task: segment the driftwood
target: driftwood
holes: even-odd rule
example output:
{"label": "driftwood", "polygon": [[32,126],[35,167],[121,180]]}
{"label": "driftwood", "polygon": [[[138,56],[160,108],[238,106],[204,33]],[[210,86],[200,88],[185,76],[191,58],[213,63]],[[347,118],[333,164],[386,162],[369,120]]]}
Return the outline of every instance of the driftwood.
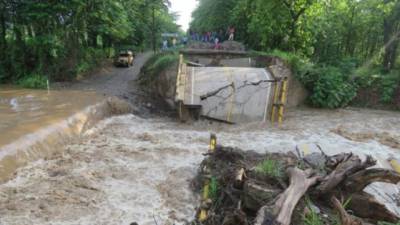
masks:
{"label": "driftwood", "polygon": [[343,154],[339,157],[335,157],[335,159],[340,158],[340,160],[338,164],[334,170],[322,180],[320,184],[316,187],[316,191],[320,194],[326,194],[332,192],[344,179],[353,174],[359,171],[375,165],[376,161],[370,156],[367,156],[367,158],[363,163],[358,156],[351,154]]}
{"label": "driftwood", "polygon": [[400,181],[400,174],[394,171],[383,169],[378,168],[374,168],[374,169],[363,170],[356,173],[347,178],[345,183],[344,185],[347,192],[352,193],[356,192],[363,191],[365,187],[374,182],[382,182],[396,184]]}
{"label": "driftwood", "polygon": [[245,173],[245,169],[243,168],[241,168],[237,173],[235,180],[234,187],[239,189],[243,188],[243,185],[246,174]]}
{"label": "driftwood", "polygon": [[[290,184],[288,188],[279,196],[274,206],[274,209],[272,213],[274,224],[281,225],[290,225],[292,214],[298,202],[308,190],[310,186],[314,185],[317,181],[319,177],[317,176],[312,176],[312,171],[308,170],[304,171],[297,168],[289,168],[288,172],[290,180]],[[270,220],[269,216],[272,215],[267,212],[269,206],[265,206],[260,209],[257,216],[255,225],[263,225],[266,220]]]}
{"label": "driftwood", "polygon": [[390,211],[381,203],[376,200],[374,196],[364,192],[360,193],[354,194],[351,195],[351,200],[349,204],[349,208],[353,211],[355,215],[362,218],[366,218],[376,222],[381,221],[385,221],[394,223],[399,222],[400,218]]}
{"label": "driftwood", "polygon": [[352,216],[348,214],[342,205],[336,197],[332,197],[331,201],[334,207],[338,213],[340,218],[341,224],[344,225],[364,225],[364,223],[359,219]]}
{"label": "driftwood", "polygon": [[273,202],[280,193],[281,191],[278,189],[270,187],[265,187],[264,185],[256,183],[254,180],[250,180],[245,182],[243,190],[243,204],[244,208],[254,211],[258,211],[261,207],[270,202]]}
{"label": "driftwood", "polygon": [[[399,217],[388,209],[385,205],[377,201],[374,196],[364,192],[365,187],[374,182],[400,183],[400,175],[393,171],[375,168],[367,169],[377,163],[370,155],[363,161],[357,156],[350,153],[345,153],[327,157],[322,151],[322,156],[315,155],[301,159],[293,158],[288,154],[262,156],[251,152],[243,152],[237,149],[220,147],[205,161],[211,175],[218,177],[221,191],[218,204],[207,208],[211,211],[209,221],[204,225],[248,225],[250,221],[255,221],[253,225],[290,225],[293,219],[293,224],[299,224],[304,215],[304,201],[300,201],[307,192],[314,205],[325,214],[329,215],[333,211],[323,208],[329,205],[337,211],[343,225],[369,225],[365,221],[377,223],[377,221],[395,222],[399,221]],[[262,159],[266,157],[280,162],[283,169],[288,167],[286,175],[280,178],[262,175],[250,169],[259,164]],[[348,208],[355,214],[351,216],[337,199],[349,199]],[[203,171],[203,176],[210,176]],[[279,185],[281,180],[286,185]],[[303,170],[296,167],[298,164]],[[290,180],[289,184],[284,182]],[[317,161],[323,159],[321,163]]]}

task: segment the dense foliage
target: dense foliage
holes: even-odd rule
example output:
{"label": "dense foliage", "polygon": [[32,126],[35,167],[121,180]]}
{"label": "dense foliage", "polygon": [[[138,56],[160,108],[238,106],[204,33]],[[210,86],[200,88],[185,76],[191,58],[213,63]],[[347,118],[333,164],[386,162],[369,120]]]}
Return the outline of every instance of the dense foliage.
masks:
{"label": "dense foliage", "polygon": [[[333,108],[344,106],[352,100],[360,88],[367,88],[371,86],[379,86],[382,101],[390,102],[399,86],[400,74],[400,59],[399,55],[400,31],[400,0],[252,0],[199,0],[199,6],[193,14],[194,19],[191,24],[191,30],[198,32],[225,30],[231,26],[236,27],[236,39],[245,43],[252,49],[259,51],[270,52],[277,50],[287,52],[285,56],[292,64],[300,79],[311,92],[310,103],[316,106]],[[362,82],[367,80],[374,80],[374,83]]]}
{"label": "dense foliage", "polygon": [[175,32],[179,30],[175,22],[175,16],[168,12],[168,1],[162,0],[91,0],[83,1],[79,0],[59,1],[17,0],[2,0],[0,4],[0,82],[12,82],[19,83],[25,86],[42,87],[44,82],[48,80],[66,80],[74,78],[78,73],[84,73],[100,63],[106,57],[111,57],[115,50],[127,46],[134,46],[138,49],[149,47],[153,44],[158,45],[160,32]]}

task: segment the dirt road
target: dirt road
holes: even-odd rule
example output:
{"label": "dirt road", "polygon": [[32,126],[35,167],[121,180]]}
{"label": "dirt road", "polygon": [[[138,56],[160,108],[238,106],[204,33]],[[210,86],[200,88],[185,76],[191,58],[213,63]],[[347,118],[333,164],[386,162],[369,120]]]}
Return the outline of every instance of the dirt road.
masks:
{"label": "dirt road", "polygon": [[150,51],[145,53],[141,53],[136,56],[133,66],[128,68],[124,67],[115,67],[111,64],[102,68],[101,70],[94,74],[78,82],[73,83],[61,84],[56,84],[56,88],[60,88],[72,90],[79,90],[96,91],[98,94],[108,96],[116,96],[124,99],[132,103],[136,101],[139,91],[135,81],[137,79],[141,69],[145,62],[151,57],[152,53]]}
{"label": "dirt road", "polygon": [[[227,125],[201,121],[191,124],[181,124],[173,118],[161,117],[144,118],[136,115],[127,115],[110,118],[102,121],[83,135],[81,139],[64,147],[63,153],[32,163],[18,170],[14,179],[0,186],[0,225],[56,224],[109,225],[128,225],[136,221],[139,225],[170,224],[183,224],[193,218],[198,199],[191,191],[191,179],[195,176],[198,166],[207,150],[210,132],[216,132],[220,144],[255,150],[259,152],[272,151],[294,151],[297,145],[318,143],[329,155],[338,152],[353,152],[360,155],[371,154],[383,160],[390,156],[399,157],[400,147],[395,144],[399,141],[400,113],[374,110],[368,110],[351,108],[333,111],[303,108],[288,112],[284,127],[279,128],[266,124]],[[127,78],[132,79],[131,72],[140,69],[135,67],[127,70],[121,69],[120,75],[111,78],[107,75],[84,84],[77,84],[76,88],[92,88],[102,93],[123,96]],[[391,186],[392,193],[387,196],[382,196],[381,201],[394,201],[400,194],[398,187]],[[392,210],[400,213],[399,207],[394,205]],[[373,191],[380,186],[369,188]],[[122,88],[115,88],[118,83]]]}

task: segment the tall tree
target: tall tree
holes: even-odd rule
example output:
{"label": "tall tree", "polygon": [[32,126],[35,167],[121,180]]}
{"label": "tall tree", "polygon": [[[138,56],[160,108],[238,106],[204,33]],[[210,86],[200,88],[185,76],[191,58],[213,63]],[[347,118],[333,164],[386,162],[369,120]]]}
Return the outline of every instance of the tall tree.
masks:
{"label": "tall tree", "polygon": [[384,19],[383,23],[384,39],[384,52],[383,67],[387,72],[391,70],[395,65],[395,61],[397,57],[398,48],[400,39],[400,1],[385,0],[385,5],[394,5],[393,7],[389,7],[388,11],[388,15]]}

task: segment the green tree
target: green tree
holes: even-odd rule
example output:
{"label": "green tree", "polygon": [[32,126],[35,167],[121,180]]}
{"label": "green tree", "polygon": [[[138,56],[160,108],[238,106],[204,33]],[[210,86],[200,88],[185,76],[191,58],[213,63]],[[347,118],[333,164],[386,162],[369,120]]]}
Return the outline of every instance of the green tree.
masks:
{"label": "green tree", "polygon": [[[167,1],[155,0],[89,0],[83,1],[79,0],[59,1],[23,0],[0,0],[0,81],[16,82],[29,76],[50,78],[52,80],[72,79],[78,73],[86,71],[106,57],[110,56],[114,47],[123,46],[149,46],[149,41],[147,37],[151,35],[154,49],[156,46],[155,39],[165,28],[156,26],[158,20],[161,26],[165,26],[168,31],[174,32],[178,31],[175,21],[175,17],[169,12]],[[152,22],[147,19],[152,17]],[[35,79],[41,81],[46,79]]]}

